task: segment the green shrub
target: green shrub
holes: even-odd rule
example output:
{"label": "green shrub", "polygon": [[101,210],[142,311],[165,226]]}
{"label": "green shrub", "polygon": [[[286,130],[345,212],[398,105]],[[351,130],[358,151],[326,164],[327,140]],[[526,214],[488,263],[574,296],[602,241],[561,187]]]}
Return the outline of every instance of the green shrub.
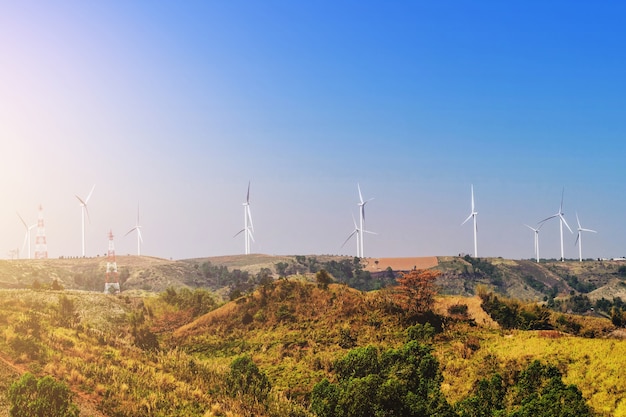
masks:
{"label": "green shrub", "polygon": [[250,396],[262,403],[267,399],[271,386],[267,376],[261,371],[248,355],[245,355],[234,359],[230,366],[230,370],[226,378],[226,385],[228,394],[233,397],[240,396]]}
{"label": "green shrub", "polygon": [[44,377],[38,380],[30,373],[26,373],[9,387],[8,395],[10,403],[10,408],[9,413],[11,417],[31,417],[35,416],[48,417],[78,417],[79,411],[72,401],[72,393],[66,385],[57,381],[49,376]]}
{"label": "green shrub", "polygon": [[411,326],[406,329],[407,337],[407,341],[414,341],[427,342],[431,341],[436,333],[436,329],[429,323],[422,324],[418,324]]}

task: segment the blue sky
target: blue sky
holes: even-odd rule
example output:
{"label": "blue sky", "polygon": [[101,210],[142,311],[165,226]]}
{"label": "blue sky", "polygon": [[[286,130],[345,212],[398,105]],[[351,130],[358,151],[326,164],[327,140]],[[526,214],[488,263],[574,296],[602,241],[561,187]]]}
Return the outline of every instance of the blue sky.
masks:
{"label": "blue sky", "polygon": [[[365,256],[421,256],[472,253],[472,226],[460,224],[470,212],[470,184],[475,188],[479,230],[479,256],[533,257],[533,235],[523,224],[534,224],[558,210],[563,187],[565,217],[575,230],[577,211],[584,226],[600,233],[583,235],[585,257],[626,256],[625,142],[626,132],[626,62],[624,22],[626,7],[618,3],[461,1],[370,2],[216,1],[190,2],[92,1],[0,2],[0,185],[3,195],[0,211],[0,258],[22,245],[25,231],[15,212],[35,223],[38,204],[43,204],[50,257],[80,255],[80,208],[74,194],[84,197],[95,183],[86,235],[88,256],[107,252],[107,231],[113,230],[119,254],[136,253],[134,236],[122,236],[134,226],[138,204],[144,239],[143,254],[176,259],[242,253],[244,239],[231,237],[243,227],[243,204],[249,180],[255,235],[252,252],[272,254],[354,254],[354,244],[340,245],[352,230],[351,212],[357,217],[357,182],[368,199],[366,227],[379,235],[366,235]],[[559,257],[558,222],[544,225],[539,239],[542,257]],[[576,258],[575,235],[565,234],[565,257]]]}

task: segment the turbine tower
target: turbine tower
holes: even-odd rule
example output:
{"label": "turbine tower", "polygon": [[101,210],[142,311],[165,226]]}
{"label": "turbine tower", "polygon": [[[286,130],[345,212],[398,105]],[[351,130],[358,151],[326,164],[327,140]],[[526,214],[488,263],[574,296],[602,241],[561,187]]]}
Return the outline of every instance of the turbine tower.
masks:
{"label": "turbine tower", "polygon": [[25,234],[24,241],[22,248],[22,252],[24,249],[24,247],[27,243],[28,247],[28,259],[31,259],[31,235],[30,231],[38,224],[35,224],[28,226],[26,222],[24,220],[18,212],[17,214],[20,219],[26,230]]}
{"label": "turbine tower", "polygon": [[250,254],[250,247],[251,249],[250,241],[254,242],[253,233],[253,225],[251,216],[250,205],[250,183],[249,181],[246,199],[246,203],[243,203],[244,209],[244,228],[235,234],[234,237],[238,236],[239,234],[244,233],[244,237],[245,253],[246,255]]}
{"label": "turbine tower", "polygon": [[582,228],[581,224],[578,217],[578,215],[576,212],[576,216],[578,227],[577,231],[578,231],[576,240],[575,245],[578,244],[579,250],[579,261],[582,262],[582,232],[587,232],[598,233],[594,230]]}
{"label": "turbine tower", "polygon": [[143,241],[141,231],[141,227],[139,223],[139,207],[138,205],[137,216],[136,225],[125,234],[126,237],[129,234],[134,231],[137,231],[137,256],[141,256],[141,244]]}
{"label": "turbine tower", "polygon": [[107,263],[105,279],[105,288],[104,290],[105,294],[118,293],[120,292],[119,275],[118,275],[115,252],[112,231],[110,231],[108,237],[109,235],[109,240],[107,258]]}
{"label": "turbine tower", "polygon": [[87,196],[84,200],[77,195],[74,196],[79,200],[81,208],[82,231],[82,257],[85,257],[85,213],[90,222],[87,204],[95,188],[95,183]]}
{"label": "turbine tower", "polygon": [[356,255],[359,259],[361,256],[361,247],[360,236],[361,232],[355,220],[353,214],[352,216],[353,223],[354,225],[354,229],[347,238],[344,242],[341,247],[343,248],[348,241],[356,234],[356,248],[357,250]]}
{"label": "turbine tower", "polygon": [[536,262],[539,263],[540,258],[539,253],[539,231],[543,224],[543,223],[536,228],[534,228],[530,226],[525,224],[526,228],[527,227],[534,232],[534,249],[536,258]]}
{"label": "turbine tower", "polygon": [[465,223],[471,219],[473,219],[474,239],[474,257],[476,258],[478,257],[477,248],[477,214],[478,214],[475,209],[475,205],[473,189],[473,183],[471,186],[471,212],[469,215],[461,225],[465,224]]}
{"label": "turbine tower", "polygon": [[46,239],[42,205],[40,203],[39,208],[36,239],[35,246],[35,259],[48,259],[47,244]]}
{"label": "turbine tower", "polygon": [[568,229],[572,233],[573,233],[571,229],[564,218],[563,208],[564,188],[562,194],[561,205],[560,203],[559,211],[555,214],[541,221],[540,224],[544,223],[544,222],[553,218],[559,218],[560,224],[560,229],[561,249],[561,261],[564,262],[564,257],[563,234],[563,224],[565,224]]}
{"label": "turbine tower", "polygon": [[365,201],[363,199],[360,186],[357,182],[357,186],[359,195],[359,202],[358,204],[359,208],[360,226],[358,235],[357,235],[359,243],[359,253],[357,256],[364,259],[364,237],[363,239],[364,233],[376,234],[373,232],[367,231],[364,224],[365,222],[365,206],[368,202],[373,200],[375,198],[371,198]]}

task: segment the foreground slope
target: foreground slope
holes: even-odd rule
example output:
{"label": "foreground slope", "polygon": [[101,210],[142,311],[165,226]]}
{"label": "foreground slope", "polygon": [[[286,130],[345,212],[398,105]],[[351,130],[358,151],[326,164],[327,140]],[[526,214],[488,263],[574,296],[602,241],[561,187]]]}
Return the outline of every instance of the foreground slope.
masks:
{"label": "foreground slope", "polygon": [[[72,291],[0,290],[0,354],[11,362],[38,375],[51,375],[68,383],[74,391],[92,400],[104,416],[127,416],[308,415],[307,400],[313,386],[324,378],[333,378],[333,363],[353,348],[371,345],[384,349],[399,346],[406,341],[408,324],[389,291],[361,292],[336,283],[323,290],[310,282],[290,278],[273,281],[251,293],[194,318],[194,309],[179,300],[197,300],[196,295],[170,290],[166,295],[118,296]],[[444,316],[428,315],[428,319],[439,331],[432,341],[444,378],[442,389],[452,405],[468,395],[477,380],[498,372],[509,376],[536,358],[557,365],[568,382],[579,386],[589,404],[602,415],[626,415],[626,380],[619,377],[626,364],[625,341],[612,339],[586,339],[552,331],[502,331],[482,310],[478,299],[459,296],[438,298],[434,310]],[[273,388],[267,403],[259,404],[228,395],[226,383],[230,363],[241,355],[249,355],[267,376]]]}

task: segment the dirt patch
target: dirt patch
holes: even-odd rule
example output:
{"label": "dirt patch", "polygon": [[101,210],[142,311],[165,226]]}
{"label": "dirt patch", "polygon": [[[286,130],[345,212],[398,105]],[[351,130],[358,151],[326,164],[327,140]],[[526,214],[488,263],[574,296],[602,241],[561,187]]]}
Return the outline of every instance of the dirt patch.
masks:
{"label": "dirt patch", "polygon": [[394,271],[409,271],[415,269],[421,270],[424,269],[429,269],[438,266],[438,261],[437,257],[403,257],[401,258],[369,258],[362,260],[366,265],[365,270],[372,272],[380,272],[384,271],[388,268],[390,268]]}

